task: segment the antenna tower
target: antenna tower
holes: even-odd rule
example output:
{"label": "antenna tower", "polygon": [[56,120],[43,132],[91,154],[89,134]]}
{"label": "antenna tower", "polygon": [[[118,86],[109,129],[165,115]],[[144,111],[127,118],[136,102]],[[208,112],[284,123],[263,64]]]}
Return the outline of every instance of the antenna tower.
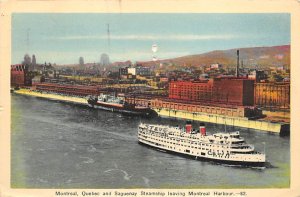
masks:
{"label": "antenna tower", "polygon": [[110,50],[110,28],[108,23],[107,25],[107,41],[109,52]]}
{"label": "antenna tower", "polygon": [[29,34],[30,28],[28,28],[27,31],[26,43],[27,47],[27,54],[29,51]]}

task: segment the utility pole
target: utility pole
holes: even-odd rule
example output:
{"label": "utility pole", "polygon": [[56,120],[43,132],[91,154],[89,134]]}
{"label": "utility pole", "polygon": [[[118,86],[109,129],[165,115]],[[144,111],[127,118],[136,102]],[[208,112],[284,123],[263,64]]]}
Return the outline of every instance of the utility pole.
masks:
{"label": "utility pole", "polygon": [[108,52],[110,52],[110,28],[108,23],[107,26],[107,40],[108,48]]}
{"label": "utility pole", "polygon": [[29,34],[30,28],[28,28],[27,31],[26,43],[27,47],[27,54],[29,51]]}

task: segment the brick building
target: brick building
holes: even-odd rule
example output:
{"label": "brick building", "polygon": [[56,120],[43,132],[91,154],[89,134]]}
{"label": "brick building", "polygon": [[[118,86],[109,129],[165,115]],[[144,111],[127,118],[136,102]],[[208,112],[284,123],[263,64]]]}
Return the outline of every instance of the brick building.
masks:
{"label": "brick building", "polygon": [[253,106],[254,104],[254,80],[245,79],[229,78],[215,78],[213,84],[212,97],[212,101],[217,102],[229,104],[247,106]]}
{"label": "brick building", "polygon": [[288,82],[279,82],[275,83],[255,83],[255,104],[256,106],[272,110],[278,110],[282,109],[287,110],[285,109],[290,109],[290,83]]}
{"label": "brick building", "polygon": [[212,97],[212,89],[213,85],[212,81],[199,81],[195,82],[185,81],[171,81],[169,85],[169,98],[174,99],[182,100],[195,101],[211,101]]}
{"label": "brick building", "polygon": [[41,84],[36,84],[36,90],[59,93],[67,95],[88,96],[86,95],[98,95],[100,92],[100,88],[97,86],[93,86],[77,85],[59,84],[43,83],[39,83]]}
{"label": "brick building", "polygon": [[207,81],[196,82],[192,81],[174,81],[170,82],[169,87],[169,99],[177,99],[181,100],[202,102],[209,103],[215,103],[235,105],[246,106],[250,106],[254,105],[254,81],[252,80],[236,78],[215,78],[215,79]]}
{"label": "brick building", "polygon": [[29,86],[33,83],[31,81],[33,77],[32,73],[29,71],[29,67],[26,65],[16,64],[18,65],[11,65],[11,86],[17,86],[15,87],[24,86]]}

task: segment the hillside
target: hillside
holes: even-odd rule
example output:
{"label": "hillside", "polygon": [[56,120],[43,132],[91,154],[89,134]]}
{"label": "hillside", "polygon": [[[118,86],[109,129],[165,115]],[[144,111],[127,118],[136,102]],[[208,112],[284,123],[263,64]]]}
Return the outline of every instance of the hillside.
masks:
{"label": "hillside", "polygon": [[[290,67],[290,45],[283,45],[281,46],[263,47],[243,48],[239,48],[240,52],[240,63],[243,62],[244,66],[250,67],[255,65],[259,65],[263,67],[280,66],[282,65]],[[180,57],[171,59],[167,59],[158,61],[158,63],[171,63],[179,65],[192,66],[202,66],[209,65],[213,63],[219,63],[230,67],[236,65],[237,57],[236,53],[237,49],[231,49],[227,50],[219,50],[213,51],[206,53],[194,55]],[[139,62],[145,66],[153,64],[153,62]]]}

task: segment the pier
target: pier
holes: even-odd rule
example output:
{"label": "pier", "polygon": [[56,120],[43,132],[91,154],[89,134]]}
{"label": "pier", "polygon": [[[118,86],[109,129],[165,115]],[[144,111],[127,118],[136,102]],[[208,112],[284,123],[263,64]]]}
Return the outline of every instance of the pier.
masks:
{"label": "pier", "polygon": [[[174,109],[163,107],[156,107],[159,105],[152,105],[152,109],[155,110],[158,115],[165,118],[172,118],[187,119],[189,120],[205,122],[217,124],[225,124],[229,126],[241,127],[263,131],[278,134],[281,136],[289,135],[290,131],[289,127],[289,123],[279,122],[275,122],[257,119],[258,120],[252,120],[248,117],[242,117],[238,112],[234,117],[235,113],[232,113],[231,116],[219,114],[212,113],[208,113],[196,111],[190,111]],[[73,96],[60,94],[56,94],[48,92],[37,91],[28,89],[22,89],[18,90],[15,90],[14,93],[19,94],[54,100],[71,103],[83,105],[87,105],[87,101],[85,97]],[[147,101],[141,99],[145,102]],[[157,102],[157,99],[154,100]]]}
{"label": "pier", "polygon": [[45,98],[45,99],[61,101],[71,103],[78,104],[87,105],[87,101],[85,98],[81,97],[71,96],[56,94],[52,93],[42,92],[35,91],[28,89],[21,89],[19,90],[15,90],[14,93],[24,95],[36,97],[41,98]]}
{"label": "pier", "polygon": [[243,117],[233,117],[220,115],[216,114],[212,114],[200,112],[191,112],[179,110],[172,110],[165,108],[155,108],[154,110],[156,111],[158,115],[162,117],[173,118],[187,119],[195,121],[207,122],[217,124],[227,124],[225,125],[240,127],[252,129],[264,131],[278,134],[282,136],[289,135],[289,123],[284,123],[267,121],[259,120],[250,120],[249,118]]}

